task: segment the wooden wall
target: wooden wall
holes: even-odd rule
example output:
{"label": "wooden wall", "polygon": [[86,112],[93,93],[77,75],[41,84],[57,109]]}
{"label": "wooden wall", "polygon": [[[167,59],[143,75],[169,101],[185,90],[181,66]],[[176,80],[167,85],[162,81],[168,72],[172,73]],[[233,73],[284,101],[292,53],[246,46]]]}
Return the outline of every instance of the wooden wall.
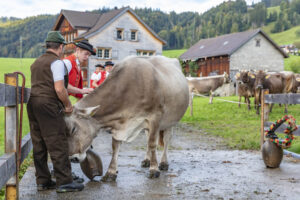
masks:
{"label": "wooden wall", "polygon": [[212,74],[213,73],[217,73],[215,74],[222,75],[225,71],[228,75],[229,73],[229,57],[227,56],[221,56],[219,57],[212,57],[200,59],[197,62],[197,63],[199,67],[197,72],[197,76],[208,76]]}

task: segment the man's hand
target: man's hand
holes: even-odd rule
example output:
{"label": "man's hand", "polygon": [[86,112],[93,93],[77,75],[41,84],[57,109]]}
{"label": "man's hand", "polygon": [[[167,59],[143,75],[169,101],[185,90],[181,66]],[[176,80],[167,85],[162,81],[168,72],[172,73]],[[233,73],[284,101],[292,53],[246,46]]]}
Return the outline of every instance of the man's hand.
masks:
{"label": "man's hand", "polygon": [[73,106],[68,106],[70,107],[66,107],[64,111],[66,114],[71,114],[73,110]]}
{"label": "man's hand", "polygon": [[92,88],[85,88],[81,90],[82,94],[87,94],[91,93],[94,89]]}

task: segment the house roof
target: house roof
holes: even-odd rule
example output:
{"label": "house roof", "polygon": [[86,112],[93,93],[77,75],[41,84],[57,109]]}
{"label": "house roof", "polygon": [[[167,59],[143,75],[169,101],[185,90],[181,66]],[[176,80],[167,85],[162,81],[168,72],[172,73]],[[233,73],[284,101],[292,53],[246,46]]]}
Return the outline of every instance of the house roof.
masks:
{"label": "house roof", "polygon": [[89,12],[84,12],[69,10],[61,10],[61,13],[59,17],[58,18],[57,22],[54,27],[54,29],[58,26],[60,21],[62,21],[62,16],[64,16],[66,18],[73,28],[85,28],[89,29],[93,27],[97,22],[99,19],[101,15],[101,14]]}
{"label": "house roof", "polygon": [[213,38],[203,39],[198,42],[187,50],[186,52],[182,54],[179,58],[183,60],[197,60],[201,58],[211,57],[216,56],[231,55],[251,39],[260,33],[285,57],[288,57],[285,52],[281,50],[278,45],[276,45],[274,41],[265,34],[262,30],[258,29],[243,32],[228,34]]}
{"label": "house roof", "polygon": [[73,28],[84,28],[89,29],[84,33],[78,36],[78,37],[74,39],[77,40],[85,38],[87,39],[92,36],[100,32],[122,15],[127,12],[129,12],[134,16],[138,19],[137,20],[141,22],[144,27],[150,31],[150,33],[164,44],[166,44],[166,41],[165,41],[161,38],[130,8],[128,7],[124,7],[120,9],[116,9],[106,13],[100,14],[88,12],[83,12],[68,10],[62,10],[61,13],[56,22],[53,29],[57,30],[60,22],[64,18],[61,16],[64,16],[70,23]]}

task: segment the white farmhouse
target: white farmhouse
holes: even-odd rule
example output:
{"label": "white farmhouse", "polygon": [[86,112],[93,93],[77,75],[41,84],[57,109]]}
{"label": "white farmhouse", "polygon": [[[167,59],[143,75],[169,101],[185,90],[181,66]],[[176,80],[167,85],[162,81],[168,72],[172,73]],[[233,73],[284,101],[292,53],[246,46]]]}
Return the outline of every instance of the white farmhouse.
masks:
{"label": "white farmhouse", "polygon": [[84,86],[88,86],[90,75],[93,73],[95,64],[103,64],[107,61],[112,61],[116,63],[121,60],[130,55],[152,56],[153,55],[162,55],[162,46],[167,43],[162,39],[129,7],[125,7],[120,9],[115,9],[109,12],[101,14],[97,13],[66,10],[62,10],[56,21],[53,30],[57,30],[61,32],[66,41],[70,43],[66,48],[66,54],[71,54],[74,50],[75,45],[71,42],[76,42],[86,38],[94,47],[96,51],[96,56],[91,56],[88,63],[82,69],[84,82]]}

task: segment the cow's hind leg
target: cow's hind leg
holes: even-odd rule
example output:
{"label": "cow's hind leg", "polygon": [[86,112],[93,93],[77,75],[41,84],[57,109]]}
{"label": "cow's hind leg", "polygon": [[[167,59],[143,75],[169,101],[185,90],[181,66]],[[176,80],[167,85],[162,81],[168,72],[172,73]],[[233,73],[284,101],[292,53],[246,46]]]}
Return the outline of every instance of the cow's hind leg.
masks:
{"label": "cow's hind leg", "polygon": [[149,178],[158,178],[160,175],[160,171],[159,171],[157,159],[156,154],[157,145],[158,131],[158,124],[157,122],[153,122],[150,126],[149,131],[148,148],[148,149],[150,152],[150,163],[149,174]]}
{"label": "cow's hind leg", "polygon": [[116,180],[117,176],[117,162],[119,150],[121,143],[122,142],[115,140],[113,137],[112,139],[112,148],[113,152],[112,159],[109,166],[108,170],[105,175],[106,176],[103,176],[101,180],[104,182],[111,182]]}
{"label": "cow's hind leg", "polygon": [[[150,167],[150,159],[151,153],[149,149],[149,146],[147,145],[147,150],[145,158],[141,163],[141,167],[146,168]],[[149,130],[146,130],[147,142],[148,145],[149,142]]]}
{"label": "cow's hind leg", "polygon": [[168,170],[169,166],[167,157],[168,145],[172,134],[172,130],[174,130],[172,128],[168,129],[164,131],[160,131],[159,145],[164,146],[163,155],[162,153],[161,161],[159,165],[159,169],[162,170]]}

